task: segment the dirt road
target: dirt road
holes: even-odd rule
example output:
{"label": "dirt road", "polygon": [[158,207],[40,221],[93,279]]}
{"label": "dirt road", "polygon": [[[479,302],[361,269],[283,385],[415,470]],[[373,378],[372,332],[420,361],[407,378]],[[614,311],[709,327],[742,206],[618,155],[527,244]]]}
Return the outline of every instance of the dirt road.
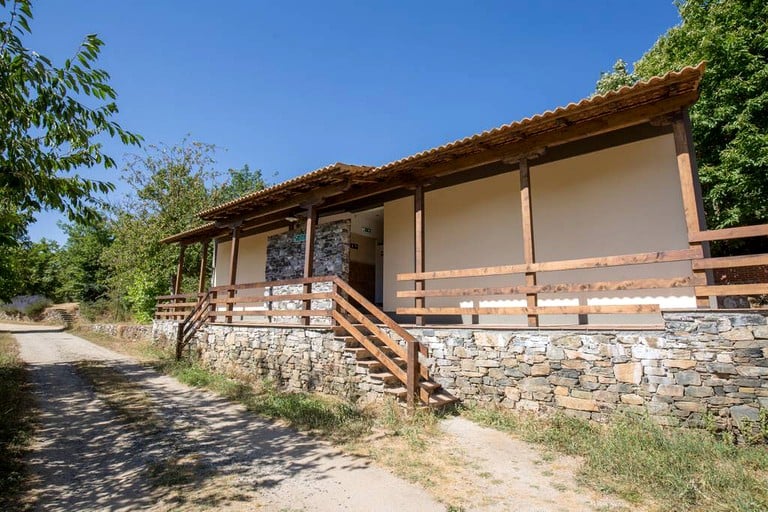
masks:
{"label": "dirt road", "polygon": [[[446,509],[422,490],[361,459],[347,456],[325,443],[255,417],[246,410],[205,391],[190,388],[137,364],[134,360],[66,333],[1,324],[0,329],[13,331],[20,345],[22,358],[29,364],[40,411],[40,424],[30,460],[31,470],[36,477],[34,496],[37,510],[105,510],[170,509],[354,511],[442,511]],[[102,361],[140,383],[164,420],[162,432],[149,434],[127,427],[76,372],[73,363],[84,360]],[[180,501],[151,478],[154,470],[171,467],[181,471],[190,466],[208,482],[199,483],[189,499]]]}

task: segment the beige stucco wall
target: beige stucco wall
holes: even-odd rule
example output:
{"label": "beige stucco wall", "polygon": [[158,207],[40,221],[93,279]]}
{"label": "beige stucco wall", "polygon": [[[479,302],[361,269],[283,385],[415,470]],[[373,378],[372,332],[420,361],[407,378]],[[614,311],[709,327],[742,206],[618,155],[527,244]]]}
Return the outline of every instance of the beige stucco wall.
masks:
{"label": "beige stucco wall", "polygon": [[[531,185],[537,262],[687,248],[687,239],[672,135],[666,135],[555,162],[531,167]],[[425,197],[426,270],[441,270],[521,263],[523,258],[518,173],[514,172],[427,193]],[[386,310],[412,306],[413,299],[396,299],[396,289],[412,289],[412,283],[396,281],[396,274],[413,271],[413,205],[411,197],[384,204],[384,305]],[[669,277],[690,275],[689,263],[675,263],[538,274],[540,283],[601,281],[647,277]],[[696,306],[690,288],[657,292],[595,293],[581,296],[581,300],[589,304],[658,303],[667,308]],[[522,282],[522,277],[493,277],[432,281],[427,287],[503,286]],[[640,323],[659,320],[655,315],[632,315],[625,317],[592,315],[590,322]],[[524,305],[524,297],[495,297],[491,300],[474,301],[476,306]],[[579,304],[579,296],[560,294],[557,298],[542,296],[541,305]],[[427,299],[427,305],[440,306],[470,305],[471,301],[448,299]],[[564,317],[543,317],[543,323],[576,323],[576,316]],[[523,318],[501,318],[481,317],[481,323],[522,322]]]}
{"label": "beige stucco wall", "polygon": [[[245,283],[264,282],[265,276],[267,237],[285,230],[277,230],[244,237],[240,239],[239,244],[238,260],[236,281],[238,284]],[[218,243],[214,274],[214,286],[228,284],[231,241]]]}
{"label": "beige stucco wall", "polygon": [[[425,194],[425,264],[427,269],[444,270],[518,263],[523,262],[519,193],[513,192],[519,188],[518,172],[514,172],[438,190]],[[413,271],[414,232],[413,223],[413,198],[406,198],[384,204],[384,310],[392,311],[399,307],[413,306],[413,299],[396,299],[396,290],[412,289],[412,283],[396,281],[396,274]],[[429,282],[427,288],[478,286],[492,286],[493,280],[473,278]],[[435,306],[457,306],[459,301],[452,299],[429,299],[427,304]],[[522,284],[522,278],[513,278],[512,282]]]}

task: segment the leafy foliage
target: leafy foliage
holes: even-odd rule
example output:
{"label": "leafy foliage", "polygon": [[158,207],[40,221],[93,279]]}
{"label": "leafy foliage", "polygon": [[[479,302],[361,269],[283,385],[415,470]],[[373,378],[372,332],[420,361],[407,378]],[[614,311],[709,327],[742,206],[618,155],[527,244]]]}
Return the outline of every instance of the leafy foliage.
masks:
{"label": "leafy foliage", "polygon": [[86,225],[82,223],[60,224],[67,235],[67,241],[57,255],[58,263],[60,284],[56,295],[63,300],[82,302],[93,302],[107,297],[109,284],[110,270],[102,260],[102,253],[112,244],[113,236],[107,225],[103,224]]}
{"label": "leafy foliage", "polygon": [[601,72],[601,76],[596,85],[596,93],[601,94],[618,89],[624,86],[630,86],[637,82],[638,78],[636,74],[629,71],[629,66],[624,60],[618,59],[614,64],[612,72]]}
{"label": "leafy foliage", "polygon": [[219,204],[236,199],[254,191],[264,189],[267,185],[263,178],[261,170],[252,170],[247,164],[239,169],[231,169],[227,170],[228,178],[215,192],[215,204]]}
{"label": "leafy foliage", "polygon": [[[170,293],[177,268],[178,247],[159,242],[164,238],[199,225],[197,212],[226,200],[263,187],[264,183],[260,171],[252,171],[246,166],[240,170],[228,172],[231,181],[219,186],[221,174],[213,169],[215,147],[204,143],[184,141],[176,146],[150,146],[146,152],[130,161],[125,171],[125,180],[134,190],[134,197],[124,204],[114,208],[113,222],[114,242],[105,252],[103,261],[114,269],[110,284],[113,294],[126,298],[136,318],[145,321],[151,320],[156,296]],[[184,271],[187,289],[193,291],[200,262],[200,246],[192,245],[186,250]]]}
{"label": "leafy foliage", "polygon": [[38,294],[57,299],[60,284],[59,277],[59,266],[57,255],[60,246],[55,242],[44,239],[39,242],[33,243],[25,240],[16,245],[0,246],[0,300],[10,300],[13,296]]}
{"label": "leafy foliage", "polygon": [[73,172],[80,168],[102,165],[106,168],[116,167],[114,160],[102,152],[102,145],[94,140],[101,134],[117,137],[125,144],[139,144],[140,137],[125,130],[112,119],[118,113],[115,90],[108,83],[109,73],[94,66],[104,43],[94,34],[87,35],[76,53],[61,66],[56,66],[46,57],[25,47],[22,37],[31,33],[32,8],[30,0],[0,1],[0,6],[8,17],[0,22],[0,200],[0,244],[10,244],[15,242],[35,213],[47,208],[65,212],[70,219],[82,222],[92,222],[99,218],[97,194],[112,191],[114,186],[104,181],[86,179]]}
{"label": "leafy foliage", "polygon": [[[635,64],[636,77],[647,78],[702,61],[707,61],[707,69],[701,85],[701,96],[690,112],[709,228],[719,228],[768,222],[768,129],[768,4],[759,0],[689,0],[677,3],[683,22],[662,35],[651,49]],[[600,77],[603,84],[621,83],[621,75],[604,80],[605,75]],[[754,246],[753,250],[766,250],[764,241],[754,239],[761,247]]]}

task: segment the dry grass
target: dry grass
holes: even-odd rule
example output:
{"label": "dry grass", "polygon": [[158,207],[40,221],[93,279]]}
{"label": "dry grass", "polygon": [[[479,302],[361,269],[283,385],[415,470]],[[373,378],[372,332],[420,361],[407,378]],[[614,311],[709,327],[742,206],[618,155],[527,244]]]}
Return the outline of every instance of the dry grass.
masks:
{"label": "dry grass", "polygon": [[645,506],[652,510],[754,512],[768,510],[768,449],[764,446],[737,446],[728,438],[723,439],[704,430],[664,428],[641,416],[617,416],[611,423],[603,426],[561,415],[545,418],[517,414],[506,409],[476,407],[465,410],[466,417],[483,424],[504,431],[558,452],[582,457],[584,462],[579,471],[581,481],[599,491],[614,494],[631,503]]}
{"label": "dry grass", "polygon": [[27,487],[27,474],[23,459],[30,442],[33,429],[33,399],[25,368],[19,356],[17,341],[9,334],[0,332],[0,510],[24,510],[26,507],[22,500],[24,492]]}

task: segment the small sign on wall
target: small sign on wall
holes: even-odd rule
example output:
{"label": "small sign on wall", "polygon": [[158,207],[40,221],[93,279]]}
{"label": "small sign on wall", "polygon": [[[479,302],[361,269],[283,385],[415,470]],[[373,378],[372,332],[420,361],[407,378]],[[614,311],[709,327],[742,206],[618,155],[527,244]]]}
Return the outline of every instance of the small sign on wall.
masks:
{"label": "small sign on wall", "polygon": [[295,234],[293,237],[293,241],[296,242],[305,242],[306,240],[306,234],[302,233],[298,233],[300,234]]}
{"label": "small sign on wall", "polygon": [[362,232],[366,234],[370,234],[372,233],[372,229],[369,227],[362,227]]}

